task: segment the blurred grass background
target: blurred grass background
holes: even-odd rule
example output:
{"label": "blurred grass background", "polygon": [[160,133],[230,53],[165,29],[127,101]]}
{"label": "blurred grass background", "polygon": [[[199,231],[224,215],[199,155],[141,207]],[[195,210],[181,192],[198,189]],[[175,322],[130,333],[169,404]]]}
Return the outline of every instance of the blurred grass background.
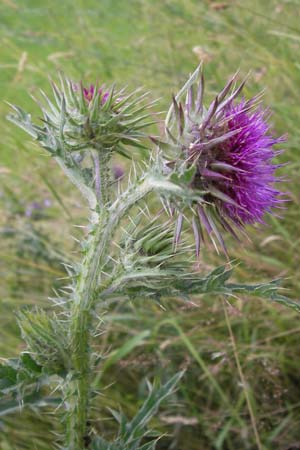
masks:
{"label": "blurred grass background", "polygon": [[[113,82],[151,89],[153,98],[162,97],[158,108],[166,109],[172,95],[201,60],[205,62],[207,94],[209,99],[239,67],[242,76],[252,71],[245,93],[250,96],[265,87],[265,103],[273,110],[272,122],[278,134],[288,133],[288,141],[279,162],[290,162],[282,171],[287,180],[286,187],[290,199],[282,219],[269,217],[265,228],[249,232],[253,241],[230,244],[231,256],[240,262],[235,275],[240,281],[250,282],[281,277],[290,297],[299,300],[300,284],[299,255],[300,251],[299,166],[300,4],[299,0],[242,0],[238,1],[180,0],[1,0],[0,5],[0,98],[36,113],[36,108],[29,95],[41,87],[48,93],[48,75],[55,77],[59,69],[75,80]],[[157,418],[155,426],[167,434],[158,445],[158,450],[240,450],[295,450],[300,448],[300,328],[298,315],[279,306],[253,299],[241,298],[224,307],[221,298],[195,298],[195,306],[169,301],[165,312],[153,304],[122,305],[107,312],[105,330],[98,343],[99,349],[107,355],[99,380],[103,395],[96,406],[94,426],[109,437],[114,431],[114,423],[106,407],[121,407],[129,415],[133,414],[145,392],[145,377],[159,376],[165,378],[184,367],[187,372],[178,392]],[[18,354],[22,345],[13,312],[23,305],[50,305],[47,297],[53,295],[52,288],[64,274],[60,261],[71,256],[75,246],[68,233],[78,234],[72,224],[83,224],[85,216],[80,199],[50,159],[29,141],[28,137],[5,120],[9,107],[1,100],[0,109],[0,149],[1,255],[0,354],[4,357]],[[60,430],[59,422],[45,410],[16,412],[0,418],[0,450],[50,450]],[[205,262],[210,265],[222,263],[221,258],[215,255]]]}

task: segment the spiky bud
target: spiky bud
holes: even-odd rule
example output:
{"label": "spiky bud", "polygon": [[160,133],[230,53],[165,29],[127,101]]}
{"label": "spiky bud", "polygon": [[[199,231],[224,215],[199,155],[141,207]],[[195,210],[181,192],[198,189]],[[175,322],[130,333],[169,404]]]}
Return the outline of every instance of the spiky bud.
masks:
{"label": "spiky bud", "polygon": [[18,323],[21,330],[22,336],[28,347],[27,349],[34,361],[42,367],[49,374],[54,374],[63,375],[68,369],[68,364],[69,358],[66,331],[62,323],[58,319],[53,313],[50,317],[45,310],[37,309],[34,311],[24,310],[18,314]]}
{"label": "spiky bud", "polygon": [[130,147],[145,148],[143,140],[146,136],[142,129],[156,122],[151,117],[149,109],[155,102],[146,102],[148,93],[142,94],[140,88],[129,94],[123,89],[117,90],[114,86],[110,88],[98,87],[91,84],[87,89],[81,84],[75,84],[70,80],[61,76],[59,87],[52,82],[53,100],[50,100],[45,93],[41,91],[42,101],[36,100],[43,113],[42,125],[37,125],[32,122],[30,115],[17,106],[11,105],[15,113],[8,115],[8,119],[24,130],[54,157],[67,175],[88,201],[91,210],[95,210],[98,202],[101,206],[110,199],[107,190],[111,182],[111,178],[109,162],[112,154],[116,152],[125,156],[130,156]]}
{"label": "spiky bud", "polygon": [[124,154],[123,144],[128,144],[134,146],[141,146],[140,140],[145,136],[142,131],[143,128],[153,122],[147,109],[151,105],[145,102],[146,94],[141,94],[140,88],[129,94],[125,93],[125,89],[117,90],[114,86],[107,88],[90,85],[87,89],[82,84],[75,84],[67,78],[60,77],[60,87],[52,81],[52,88],[54,101],[50,100],[46,94],[42,91],[43,102],[37,101],[43,112],[43,126],[37,126],[31,123],[31,118],[19,108],[12,106],[17,114],[8,116],[10,120],[14,122],[33,136],[51,153],[57,155],[68,152],[79,151],[85,149],[94,149],[104,152],[116,151]]}
{"label": "spiky bud", "polygon": [[133,269],[140,270],[147,268],[152,269],[159,269],[171,272],[184,269],[185,265],[182,260],[178,265],[178,261],[183,250],[183,242],[180,248],[175,251],[174,246],[174,225],[173,221],[162,222],[160,216],[150,217],[146,216],[147,223],[142,224],[141,221],[146,212],[142,211],[135,219],[131,221],[121,243],[122,253],[121,251],[122,263],[126,271]]}

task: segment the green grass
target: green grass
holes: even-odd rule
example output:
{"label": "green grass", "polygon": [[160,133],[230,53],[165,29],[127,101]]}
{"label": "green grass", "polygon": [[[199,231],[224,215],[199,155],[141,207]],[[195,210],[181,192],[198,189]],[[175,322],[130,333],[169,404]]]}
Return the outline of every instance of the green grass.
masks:
{"label": "green grass", "polygon": [[[299,122],[300,48],[299,1],[247,0],[218,2],[201,0],[52,0],[3,0],[0,4],[0,98],[36,112],[36,107],[26,92],[35,93],[39,87],[48,90],[48,76],[55,77],[59,69],[76,80],[127,83],[130,87],[141,85],[153,91],[153,97],[162,97],[158,108],[165,109],[175,91],[199,62],[199,52],[205,56],[208,100],[239,67],[242,76],[252,70],[245,92],[249,96],[265,88],[265,103],[271,106],[273,124],[278,134],[288,133],[288,141],[279,162],[290,162],[282,170],[290,200],[281,218],[267,218],[268,227],[248,231],[253,242],[230,243],[231,258],[240,261],[235,277],[246,282],[282,277],[289,294],[295,300],[300,298],[299,175]],[[167,377],[182,367],[188,369],[176,395],[153,424],[168,433],[158,446],[159,450],[255,450],[296,450],[300,441],[300,390],[299,386],[300,328],[298,315],[277,305],[246,298],[234,299],[227,307],[227,320],[221,298],[196,298],[194,306],[174,300],[167,302],[165,312],[154,304],[119,305],[107,312],[105,330],[98,343],[99,349],[107,355],[102,375],[97,382],[103,394],[95,408],[95,427],[109,436],[116,429],[107,408],[121,406],[128,415],[133,414],[145,391],[145,377]],[[0,354],[5,357],[17,354],[22,347],[13,312],[23,305],[39,304],[48,307],[53,285],[64,273],[59,261],[62,253],[68,255],[76,248],[68,234],[80,234],[71,224],[84,222],[81,201],[53,163],[19,131],[6,121],[7,104],[0,102],[1,200],[1,255]],[[27,411],[3,417],[0,423],[0,448],[4,450],[48,450],[55,439],[53,431],[60,432],[60,424],[43,409],[43,413]],[[27,204],[50,198],[53,204],[39,220],[29,220],[23,215]],[[203,255],[207,264],[221,264],[222,257],[209,256]]]}

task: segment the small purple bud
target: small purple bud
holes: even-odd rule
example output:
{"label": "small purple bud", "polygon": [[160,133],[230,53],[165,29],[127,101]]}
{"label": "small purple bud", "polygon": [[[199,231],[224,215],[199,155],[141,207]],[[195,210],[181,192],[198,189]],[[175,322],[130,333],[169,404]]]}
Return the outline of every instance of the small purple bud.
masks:
{"label": "small purple bud", "polygon": [[[83,92],[85,99],[89,102],[91,101],[95,93],[95,87],[92,83],[88,88],[83,88]],[[101,98],[101,103],[103,106],[106,102],[110,94],[108,91],[104,92],[103,87],[98,89],[98,93],[100,94]]]}
{"label": "small purple bud", "polygon": [[114,179],[116,180],[120,180],[124,176],[125,172],[122,166],[115,164],[117,165],[114,165],[112,170],[113,170]]}

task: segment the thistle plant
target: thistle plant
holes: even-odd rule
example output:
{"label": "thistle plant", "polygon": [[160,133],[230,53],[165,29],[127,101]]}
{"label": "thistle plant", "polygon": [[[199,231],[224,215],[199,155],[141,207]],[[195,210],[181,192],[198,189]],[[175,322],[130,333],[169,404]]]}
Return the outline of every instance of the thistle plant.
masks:
{"label": "thistle plant", "polygon": [[[147,424],[163,400],[172,393],[182,373],[173,376],[166,384],[150,388],[149,397],[131,421],[121,414],[113,412],[121,427],[115,442],[107,442],[103,437],[94,435],[90,427],[91,403],[96,394],[93,383],[96,371],[101,369],[101,356],[92,351],[98,327],[95,311],[104,313],[106,300],[137,299],[161,301],[169,297],[180,297],[186,301],[194,295],[207,294],[231,296],[239,294],[255,295],[299,309],[299,305],[280,294],[278,280],[256,285],[245,285],[228,282],[233,270],[229,264],[215,268],[211,273],[203,273],[195,263],[200,257],[200,247],[208,235],[216,247],[227,252],[224,241],[227,231],[237,237],[245,225],[263,221],[263,217],[285,201],[274,186],[280,179],[274,174],[279,165],[271,161],[280,152],[273,147],[284,139],[271,136],[268,123],[268,115],[259,104],[259,96],[249,100],[237,100],[243,86],[235,87],[236,76],[232,78],[206,110],[204,103],[204,80],[200,66],[174,98],[166,118],[165,136],[148,138],[145,129],[156,121],[148,95],[138,90],[129,94],[125,89],[92,85],[86,87],[60,76],[60,85],[52,83],[52,100],[42,91],[38,101],[43,117],[39,125],[32,122],[31,116],[20,108],[12,105],[13,111],[7,118],[24,130],[54,158],[65,174],[80,192],[90,211],[87,226],[88,233],[81,243],[82,261],[66,265],[70,284],[54,299],[53,314],[39,309],[19,312],[18,321],[27,349],[17,358],[8,360],[0,366],[1,391],[4,398],[14,395],[25,404],[32,391],[40,392],[37,387],[49,383],[57,383],[55,391],[61,393],[55,412],[61,415],[65,428],[64,442],[57,443],[65,450],[155,450],[157,437],[146,443]],[[116,189],[117,182],[112,159],[115,154],[131,158],[130,177],[123,177],[122,189]],[[148,206],[150,196],[157,196],[157,211]],[[133,148],[148,150],[134,160]],[[189,238],[192,229],[194,246]]]}

